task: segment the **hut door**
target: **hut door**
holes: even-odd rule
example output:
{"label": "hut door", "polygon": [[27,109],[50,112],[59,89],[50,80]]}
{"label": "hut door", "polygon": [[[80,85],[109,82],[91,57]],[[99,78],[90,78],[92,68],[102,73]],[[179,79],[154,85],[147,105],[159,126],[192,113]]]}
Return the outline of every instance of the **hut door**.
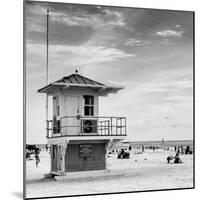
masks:
{"label": "hut door", "polygon": [[80,121],[78,120],[76,116],[79,114],[79,97],[77,96],[66,96],[65,101],[65,116],[67,116],[67,118],[65,118],[65,127],[66,125],[65,131],[64,131],[66,135],[78,135],[79,131],[79,125]]}

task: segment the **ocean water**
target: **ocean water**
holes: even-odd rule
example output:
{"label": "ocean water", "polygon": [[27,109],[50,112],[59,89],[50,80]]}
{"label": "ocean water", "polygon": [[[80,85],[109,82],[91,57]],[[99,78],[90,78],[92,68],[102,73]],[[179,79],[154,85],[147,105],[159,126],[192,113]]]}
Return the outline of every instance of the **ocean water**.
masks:
{"label": "ocean water", "polygon": [[167,140],[165,141],[138,141],[124,142],[123,145],[128,146],[128,145],[135,146],[154,146],[162,148],[165,148],[177,146],[182,146],[184,147],[188,145],[192,148],[193,148],[193,140]]}

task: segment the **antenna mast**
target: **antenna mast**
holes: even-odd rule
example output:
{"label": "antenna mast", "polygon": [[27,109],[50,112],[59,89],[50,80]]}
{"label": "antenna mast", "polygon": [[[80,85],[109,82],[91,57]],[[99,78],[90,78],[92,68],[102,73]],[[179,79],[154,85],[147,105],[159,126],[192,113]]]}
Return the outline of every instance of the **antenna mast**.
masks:
{"label": "antenna mast", "polygon": [[49,43],[48,45],[49,41],[49,35],[48,37],[49,32],[49,10],[47,10],[47,31],[46,29],[47,33],[47,41],[46,45],[47,43],[46,50],[46,84],[48,84],[48,49]]}
{"label": "antenna mast", "polygon": [[[48,79],[48,55],[49,51],[48,53],[49,49],[48,50],[49,43],[48,45],[49,41],[48,35],[49,33],[48,34],[49,30],[49,10],[47,10],[47,27],[46,31],[47,37],[46,43],[47,41],[46,46],[47,44],[46,49],[46,84],[48,85],[49,80]],[[48,121],[48,92],[46,95],[46,121]],[[48,128],[47,130],[47,137],[48,135]]]}

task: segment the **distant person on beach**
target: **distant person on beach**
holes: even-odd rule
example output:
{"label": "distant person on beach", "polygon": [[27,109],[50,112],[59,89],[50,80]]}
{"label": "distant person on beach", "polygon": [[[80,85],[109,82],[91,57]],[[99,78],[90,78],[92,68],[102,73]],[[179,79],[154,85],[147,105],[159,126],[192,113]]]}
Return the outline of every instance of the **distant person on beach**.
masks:
{"label": "distant person on beach", "polygon": [[142,152],[144,152],[144,145],[142,145]]}
{"label": "distant person on beach", "polygon": [[176,153],[177,148],[175,145],[174,150]]}
{"label": "distant person on beach", "polygon": [[185,154],[192,154],[192,150],[191,150],[189,145],[186,146]]}
{"label": "distant person on beach", "polygon": [[180,147],[178,145],[177,152],[178,156],[180,153]]}
{"label": "distant person on beach", "polygon": [[27,160],[31,159],[30,155],[32,155],[28,152],[26,152],[26,159],[29,159]]}
{"label": "distant person on beach", "polygon": [[183,151],[183,146],[181,144],[180,149],[181,154],[185,153]]}
{"label": "distant person on beach", "polygon": [[36,167],[38,167],[38,165],[40,162],[39,152],[37,150],[35,154],[36,163]]}
{"label": "distant person on beach", "polygon": [[125,152],[125,150],[123,149],[121,149],[121,153],[124,154]]}
{"label": "distant person on beach", "polygon": [[182,162],[179,156],[179,154],[178,152],[174,158],[174,164],[181,163],[182,163]]}
{"label": "distant person on beach", "polygon": [[130,145],[129,147],[129,151],[131,151],[132,147]]}
{"label": "distant person on beach", "polygon": [[172,156],[168,156],[167,159],[167,163],[169,164],[172,159],[173,161],[173,157]]}
{"label": "distant person on beach", "polygon": [[46,151],[48,151],[48,145],[46,143],[46,147],[45,145],[46,148]]}

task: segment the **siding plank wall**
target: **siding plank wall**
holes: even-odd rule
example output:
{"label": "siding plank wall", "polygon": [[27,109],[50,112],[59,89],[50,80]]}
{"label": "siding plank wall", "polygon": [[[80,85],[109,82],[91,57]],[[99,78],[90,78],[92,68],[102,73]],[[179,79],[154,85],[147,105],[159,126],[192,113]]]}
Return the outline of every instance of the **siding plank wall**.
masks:
{"label": "siding plank wall", "polygon": [[92,156],[87,158],[87,159],[80,157],[80,153],[79,148],[80,148],[80,144],[72,144],[68,145],[65,160],[65,171],[68,172],[78,171],[97,170],[101,170],[105,169],[105,144],[103,143],[99,143],[101,144],[92,144]]}

